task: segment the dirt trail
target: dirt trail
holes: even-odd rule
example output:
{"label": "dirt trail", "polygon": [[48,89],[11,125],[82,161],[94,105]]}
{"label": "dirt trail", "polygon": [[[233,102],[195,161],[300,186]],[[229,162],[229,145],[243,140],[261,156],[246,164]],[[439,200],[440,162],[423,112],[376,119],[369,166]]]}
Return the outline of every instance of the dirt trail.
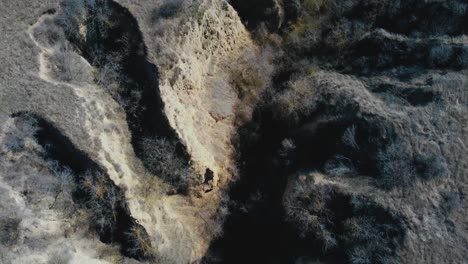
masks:
{"label": "dirt trail", "polygon": [[[28,29],[29,36],[35,45],[40,49],[40,53],[38,57],[39,63],[39,68],[38,77],[43,80],[53,85],[70,87],[74,92],[83,107],[82,115],[84,115],[86,129],[93,140],[93,147],[100,162],[105,168],[114,182],[118,185],[125,184],[129,190],[126,194],[130,194],[128,198],[130,207],[132,212],[137,211],[136,215],[146,215],[139,208],[140,206],[133,196],[134,190],[139,186],[132,168],[128,165],[134,162],[128,157],[133,151],[130,146],[127,127],[120,124],[119,116],[124,114],[120,107],[104,89],[92,83],[83,82],[79,84],[57,80],[52,77],[49,69],[54,66],[47,59],[47,57],[58,51],[41,44],[34,35],[34,30],[42,24],[45,19],[54,17],[47,14],[40,17],[37,22]],[[80,56],[80,61],[91,73],[93,68],[86,59]],[[122,120],[126,120],[123,116]]]}

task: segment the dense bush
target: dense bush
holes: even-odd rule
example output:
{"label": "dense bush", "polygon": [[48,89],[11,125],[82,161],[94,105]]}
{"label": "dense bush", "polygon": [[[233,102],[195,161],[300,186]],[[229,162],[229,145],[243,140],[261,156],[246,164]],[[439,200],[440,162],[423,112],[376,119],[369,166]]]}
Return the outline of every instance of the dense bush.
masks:
{"label": "dense bush", "polygon": [[20,234],[20,229],[21,219],[19,218],[7,216],[0,216],[0,245],[9,246],[14,245],[19,238]]}
{"label": "dense bush", "polygon": [[271,103],[275,117],[280,120],[290,123],[297,123],[302,118],[309,115],[313,111],[316,106],[316,98],[313,98],[317,91],[317,82],[312,78],[306,77],[304,78],[294,79],[288,82],[287,89],[276,94],[275,94]]}
{"label": "dense bush", "polygon": [[153,259],[155,255],[155,251],[151,243],[148,235],[144,229],[140,226],[133,226],[129,231],[124,234],[126,239],[127,239],[126,243],[128,243],[127,252],[128,250],[129,255],[138,256],[142,259]]}
{"label": "dense bush", "polygon": [[394,141],[378,154],[378,160],[380,167],[380,173],[377,184],[383,188],[390,189],[399,186],[409,186],[415,181],[416,171],[413,165],[413,153],[408,143],[403,141]]}
{"label": "dense bush", "polygon": [[42,23],[38,24],[34,29],[32,33],[35,39],[40,43],[46,47],[50,49],[59,50],[63,48],[67,45],[65,33],[63,28],[57,23],[57,19],[45,17]]}
{"label": "dense bush", "polygon": [[57,49],[51,54],[46,56],[48,63],[48,74],[55,80],[63,82],[72,83],[89,83],[92,81],[91,76],[91,69],[85,61],[77,54],[71,49]]}
{"label": "dense bush", "polygon": [[377,160],[380,172],[379,176],[377,178],[377,185],[385,189],[391,189],[398,186],[403,187],[407,187],[413,185],[418,178],[425,180],[442,177],[448,175],[448,167],[445,158],[439,153],[430,148],[424,151],[418,151],[414,150],[410,143],[401,139],[396,139],[378,153]]}
{"label": "dense bush", "polygon": [[403,220],[401,216],[363,196],[345,192],[336,186],[315,182],[318,178],[323,177],[318,174],[295,176],[291,179],[283,198],[283,202],[288,220],[292,222],[301,236],[317,241],[322,247],[323,253],[344,254],[350,263],[356,264],[365,263],[397,263],[394,257],[396,251],[400,248],[405,234]]}
{"label": "dense bush", "polygon": [[265,48],[264,50],[260,51],[245,50],[243,54],[235,65],[229,65],[231,82],[236,90],[239,98],[243,101],[250,103],[258,102],[264,90],[269,84],[269,80],[274,68],[271,61],[273,58],[273,51],[269,48]]}
{"label": "dense bush", "polygon": [[106,240],[111,242],[120,239],[115,235],[119,232],[123,232],[123,230],[115,230],[118,226],[118,221],[117,216],[122,208],[126,201],[122,199],[123,197],[121,192],[114,185],[110,183],[106,175],[96,171],[87,171],[85,174],[80,176],[81,181],[77,187],[80,192],[86,192],[84,204],[90,211],[91,221],[92,225],[99,235]]}
{"label": "dense bush", "polygon": [[323,167],[324,172],[331,176],[336,176],[340,177],[345,176],[353,176],[356,174],[356,170],[354,166],[353,161],[345,156],[337,154],[326,162]]}
{"label": "dense bush", "polygon": [[432,65],[437,66],[445,66],[450,60],[453,55],[453,49],[451,46],[447,45],[440,44],[438,45],[434,45],[431,49],[430,47],[429,55],[429,59]]}
{"label": "dense bush", "polygon": [[421,178],[425,180],[428,180],[447,176],[449,173],[448,165],[446,159],[439,153],[437,153],[426,151],[427,152],[417,153],[414,158],[414,164],[416,171]]}
{"label": "dense bush", "polygon": [[54,160],[50,160],[48,163],[48,167],[56,178],[54,182],[53,188],[51,188],[54,196],[54,202],[49,206],[49,210],[50,209],[54,208],[58,200],[60,199],[65,202],[73,204],[72,199],[72,194],[76,187],[74,181],[74,177],[73,172],[70,168],[66,167],[62,167],[58,162]]}
{"label": "dense bush", "polygon": [[359,148],[359,147],[356,141],[356,126],[354,125],[352,125],[346,129],[342,137],[342,140],[344,144],[354,149],[358,150]]}
{"label": "dense bush", "polygon": [[200,179],[187,162],[181,156],[177,151],[177,145],[175,142],[165,138],[149,137],[143,139],[141,142],[141,147],[144,153],[144,161],[147,167],[153,174],[167,182],[173,186],[179,191],[186,192],[191,185]]}
{"label": "dense bush", "polygon": [[339,12],[335,7],[335,0],[321,0],[319,1],[305,0],[302,4],[301,10],[296,20],[291,21],[287,32],[287,38],[294,49],[298,51],[304,51],[319,48],[321,45],[326,44],[331,48],[343,48],[348,41],[349,35],[348,24],[342,22],[335,18],[339,14],[335,14],[335,12]]}
{"label": "dense bush", "polygon": [[9,125],[2,143],[11,151],[16,152],[22,151],[25,146],[25,142],[26,138],[30,138],[34,136],[38,131],[37,122],[34,118],[26,117],[27,118],[19,119],[15,120],[15,122],[10,124]]}
{"label": "dense bush", "polygon": [[[60,76],[65,80],[62,81],[68,81],[80,74],[81,69],[76,67],[81,65],[75,57],[79,57],[71,52],[77,52],[87,60],[95,67],[93,74],[94,80],[97,84],[106,89],[116,98],[120,100],[119,95],[123,91],[122,82],[126,81],[122,73],[122,69],[124,62],[130,55],[131,44],[133,46],[132,38],[126,30],[119,30],[117,38],[115,35],[120,18],[115,15],[108,1],[104,0],[67,0],[62,3],[60,11],[56,17],[55,21],[63,30],[67,38],[74,47],[74,49],[65,44],[65,47],[55,51],[52,57],[56,63],[54,63],[56,69],[61,72]],[[112,39],[113,45],[109,46],[110,37],[118,39]]]}
{"label": "dense bush", "polygon": [[65,31],[66,35],[75,39],[80,39],[80,33],[83,33],[83,29],[84,24],[83,23],[85,19],[86,15],[86,2],[90,2],[92,1],[74,0],[67,0],[62,2],[61,6],[61,10],[57,18],[59,24]]}
{"label": "dense bush", "polygon": [[61,3],[61,9],[56,18],[57,22],[64,30],[67,37],[74,43],[79,43],[81,48],[87,41],[92,41],[97,38],[103,37],[105,38],[109,30],[114,25],[110,19],[112,14],[107,0],[66,0]]}

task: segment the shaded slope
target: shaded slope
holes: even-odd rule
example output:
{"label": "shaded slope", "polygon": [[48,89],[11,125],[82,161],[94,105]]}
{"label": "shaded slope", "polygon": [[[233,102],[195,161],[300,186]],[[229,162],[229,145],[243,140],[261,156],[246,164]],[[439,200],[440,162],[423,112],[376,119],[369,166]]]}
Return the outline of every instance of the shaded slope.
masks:
{"label": "shaded slope", "polygon": [[19,119],[26,118],[32,118],[36,120],[38,129],[35,135],[36,141],[44,148],[44,159],[57,161],[60,167],[71,169],[75,186],[72,193],[74,202],[79,206],[87,209],[90,213],[92,223],[90,224],[99,236],[101,241],[105,243],[115,243],[119,244],[123,255],[141,260],[150,259],[154,257],[152,254],[151,243],[145,229],[132,217],[126,201],[124,193],[109,177],[103,169],[83,152],[75,147],[71,141],[65,136],[53,125],[45,119],[33,114],[25,113],[18,113],[13,116]]}

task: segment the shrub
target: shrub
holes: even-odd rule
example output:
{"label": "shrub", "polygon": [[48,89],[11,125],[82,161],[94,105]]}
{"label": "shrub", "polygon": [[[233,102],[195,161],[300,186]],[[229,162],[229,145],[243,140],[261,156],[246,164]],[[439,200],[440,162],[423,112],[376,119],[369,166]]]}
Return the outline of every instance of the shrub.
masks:
{"label": "shrub", "polygon": [[15,244],[19,238],[20,234],[20,227],[21,219],[19,218],[7,216],[5,217],[0,218],[0,244],[7,246],[10,246]]}
{"label": "shrub", "polygon": [[93,36],[97,33],[105,34],[108,27],[112,25],[109,20],[111,12],[106,0],[66,0],[61,3],[61,9],[56,18],[58,24],[64,29],[67,36],[73,40],[84,41],[83,37],[87,37],[89,35]]}
{"label": "shrub", "polygon": [[369,257],[367,249],[366,249],[362,247],[356,247],[352,249],[350,255],[350,263],[355,264],[370,264],[372,263],[370,258]]}
{"label": "shrub", "polygon": [[198,180],[198,176],[192,169],[182,156],[177,153],[176,143],[166,138],[148,137],[142,139],[141,144],[140,142],[144,155],[143,159],[144,163],[150,172],[161,178],[173,186],[180,191],[186,191],[190,185]]}
{"label": "shrub", "polygon": [[69,250],[65,249],[62,250],[55,251],[51,256],[50,256],[48,261],[47,264],[69,264],[72,257]]}
{"label": "shrub", "polygon": [[342,236],[346,247],[348,250],[348,256],[350,263],[356,264],[365,263],[396,263],[394,259],[391,257],[394,251],[392,249],[398,246],[398,241],[393,239],[398,238],[402,231],[398,223],[391,223],[395,219],[381,221],[380,215],[373,215],[379,212],[384,213],[381,208],[375,207],[376,205],[372,203],[365,203],[364,208],[356,210],[356,213],[366,210],[370,211],[371,215],[362,216],[357,215],[348,219],[343,223],[344,231]]}
{"label": "shrub", "polygon": [[287,216],[287,220],[292,222],[302,236],[308,239],[312,239],[321,245],[324,254],[332,252],[345,255],[350,263],[393,263],[396,250],[401,246],[405,234],[402,218],[388,209],[365,197],[342,191],[339,187],[322,183],[314,183],[316,179],[324,176],[317,174],[308,174],[290,180],[283,198],[283,203]]}
{"label": "shrub", "polygon": [[449,172],[448,165],[445,158],[441,154],[431,153],[419,153],[415,155],[414,161],[416,170],[419,176],[426,180],[446,176]]}
{"label": "shrub", "polygon": [[105,176],[101,173],[88,171],[82,176],[82,180],[80,184],[80,189],[88,194],[85,203],[86,207],[91,210],[91,215],[93,226],[101,237],[109,237],[111,242],[114,238],[112,237],[116,224],[116,209],[120,200],[117,192],[114,186],[106,180]]}
{"label": "shrub", "polygon": [[65,82],[75,82],[79,83],[86,82],[90,82],[91,73],[90,68],[83,60],[80,56],[73,51],[68,49],[56,49],[54,52],[46,57],[48,60],[48,71],[52,78],[58,81]]}
{"label": "shrub", "polygon": [[293,140],[288,138],[285,138],[281,143],[281,145],[278,151],[279,158],[280,157],[283,161],[284,165],[288,165],[292,162],[291,158],[292,152],[296,149],[296,145],[295,145]]}
{"label": "shrub", "polygon": [[86,1],[80,0],[66,0],[61,3],[61,9],[57,17],[57,21],[60,26],[64,29],[66,35],[70,38],[78,40],[81,39],[80,34],[80,27],[83,23],[86,15]]}
{"label": "shrub", "polygon": [[302,4],[302,8],[297,20],[289,24],[290,30],[287,36],[291,44],[299,50],[307,50],[317,45],[320,41],[322,37],[322,32],[325,27],[324,25],[327,19],[326,11],[330,9],[333,5],[333,0],[305,0]]}
{"label": "shrub", "polygon": [[55,186],[53,187],[54,195],[54,203],[48,208],[50,209],[54,207],[60,195],[64,196],[64,199],[68,201],[72,201],[72,192],[74,191],[75,187],[74,181],[74,177],[73,173],[71,169],[67,167],[63,167],[56,161],[49,161],[48,166],[49,168],[58,180],[55,182]]}
{"label": "shrub", "polygon": [[[123,104],[121,96],[125,88],[124,83],[129,81],[123,73],[123,68],[129,58],[131,51],[140,47],[135,47],[135,41],[130,30],[122,25],[122,30],[115,30],[115,27],[120,26],[119,19],[125,19],[114,11],[110,1],[96,0],[84,0],[84,5],[78,8],[72,3],[76,0],[67,0],[58,16],[57,22],[64,30],[67,37],[74,46],[89,63],[94,67],[91,72],[83,72],[83,70],[90,70],[89,67],[80,68],[82,58],[75,54],[68,54],[74,52],[71,48],[62,49],[61,52],[56,51],[53,65],[62,81],[78,80],[82,81],[81,74],[86,73],[86,77],[91,77],[95,83],[108,91],[117,100]],[[67,24],[79,24],[74,26],[74,32],[67,32]],[[112,30],[112,36],[109,34]],[[108,44],[112,41],[112,45]]]}
{"label": "shrub", "polygon": [[143,260],[154,259],[155,253],[148,235],[145,230],[141,227],[135,224],[129,231],[125,233],[127,240],[128,245],[127,250],[130,256],[137,256],[138,259],[145,259]]}
{"label": "shrub", "polygon": [[30,116],[27,115],[23,117],[15,119],[14,122],[10,124],[3,140],[3,144],[5,144],[6,148],[14,152],[18,152],[23,150],[25,146],[25,139],[33,137],[38,131],[37,120]]}
{"label": "shrub", "polygon": [[125,87],[122,84],[123,78],[122,80],[123,73],[122,69],[123,61],[123,56],[126,56],[126,53],[122,51],[121,53],[106,53],[101,49],[95,48],[90,50],[90,56],[92,59],[92,63],[98,67],[94,69],[93,74],[94,80],[96,84],[105,89],[110,93],[112,97],[122,103],[122,99],[120,98],[120,94],[124,91]]}
{"label": "shrub", "polygon": [[348,158],[344,156],[340,155],[336,155],[331,159],[326,162],[324,166],[324,170],[327,174],[331,176],[335,176],[339,177],[348,175],[354,172],[354,167],[351,160]]}
{"label": "shrub", "polygon": [[46,18],[42,23],[35,27],[32,33],[37,41],[48,48],[55,48],[65,44],[66,42],[66,38],[63,29],[56,24],[54,19]]}
{"label": "shrub", "polygon": [[352,27],[351,29],[352,23],[346,20],[343,21],[339,22],[338,24],[334,26],[332,31],[324,38],[324,42],[327,46],[328,47],[338,50],[344,48],[348,43],[350,41],[349,37],[353,32],[354,34]]}
{"label": "shrub", "polygon": [[5,144],[6,148],[13,152],[18,152],[23,150],[24,148],[24,138],[21,138],[19,135],[10,133],[4,137],[3,142]]}
{"label": "shrub", "polygon": [[258,101],[263,91],[269,84],[269,79],[274,67],[271,62],[273,55],[271,48],[266,48],[260,52],[250,50],[246,50],[236,64],[229,66],[232,84],[236,90],[239,98],[240,99],[248,104],[254,103]]}
{"label": "shrub", "polygon": [[289,123],[297,123],[301,117],[309,115],[314,109],[316,105],[316,98],[313,97],[316,93],[316,84],[313,78],[308,77],[298,79],[289,81],[287,89],[275,95],[274,95],[272,103],[274,117]]}
{"label": "shrub", "polygon": [[380,174],[377,180],[377,185],[385,189],[391,189],[397,186],[410,186],[415,179],[416,171],[413,162],[413,154],[409,144],[401,140],[395,140],[388,145],[384,150],[379,151],[377,155],[378,165],[380,169]]}
{"label": "shrub", "polygon": [[422,152],[414,151],[410,143],[405,141],[402,139],[396,139],[391,142],[384,149],[379,151],[377,155],[377,160],[380,174],[377,178],[377,185],[385,189],[391,189],[398,186],[405,187],[410,186],[419,178],[425,180],[429,180],[434,178],[446,176],[449,172],[447,162],[443,156],[437,151],[437,147],[431,146],[426,146]]}
{"label": "shrub", "polygon": [[249,50],[244,51],[243,55],[239,58],[238,63],[228,65],[230,85],[234,88],[240,101],[236,106],[236,124],[240,126],[251,120],[253,109],[261,100],[264,95],[264,92],[270,85],[271,76],[274,70],[272,62],[274,56],[271,48],[268,46],[259,51]]}
{"label": "shrub", "polygon": [[439,45],[435,45],[430,49],[429,56],[429,64],[430,62],[432,66],[447,66],[450,60],[454,53],[452,48],[450,45],[442,44],[437,44]]}
{"label": "shrub", "polygon": [[27,137],[31,137],[35,136],[35,135],[39,129],[37,122],[37,121],[33,116],[27,115],[25,115],[20,118],[15,119],[16,133],[23,137],[23,138]]}
{"label": "shrub", "polygon": [[351,125],[353,126],[348,127],[343,134],[342,138],[342,142],[347,146],[357,150],[359,150],[359,147],[356,141],[356,127],[355,125]]}
{"label": "shrub", "polygon": [[314,176],[320,177],[320,175],[314,173],[310,175],[300,175],[297,180],[293,180],[289,183],[283,199],[283,204],[288,220],[294,222],[295,226],[299,231],[301,236],[305,236],[311,232],[321,232],[322,227],[319,221],[318,214],[324,210],[327,192],[325,189],[321,191],[314,186]]}
{"label": "shrub", "polygon": [[442,193],[441,192],[442,199],[440,207],[441,212],[445,215],[448,214],[454,210],[460,208],[463,204],[463,195],[458,191],[450,191]]}

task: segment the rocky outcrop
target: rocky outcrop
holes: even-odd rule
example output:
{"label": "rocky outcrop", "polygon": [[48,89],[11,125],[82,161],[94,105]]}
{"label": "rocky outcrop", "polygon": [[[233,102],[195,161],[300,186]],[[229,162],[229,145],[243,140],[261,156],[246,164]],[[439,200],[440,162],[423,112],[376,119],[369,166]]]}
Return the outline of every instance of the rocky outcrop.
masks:
{"label": "rocky outcrop", "polygon": [[[202,192],[208,192],[202,199],[197,199],[190,210],[179,208],[176,212],[178,221],[185,226],[191,226],[189,233],[193,234],[192,243],[198,248],[193,252],[192,259],[204,253],[211,239],[215,219],[221,202],[222,190],[231,180],[235,171],[233,160],[234,150],[230,140],[235,131],[236,106],[239,102],[235,88],[231,84],[228,65],[235,63],[246,49],[254,48],[249,36],[233,8],[223,1],[207,1],[181,2],[178,7],[171,6],[175,15],[155,16],[170,5],[177,5],[168,0],[158,5],[129,1],[119,1],[132,11],[138,19],[147,45],[150,58],[160,68],[160,90],[166,116],[189,154],[192,166],[201,178]],[[190,215],[189,211],[196,211],[195,215]],[[148,9],[152,12],[142,12]]]}
{"label": "rocky outcrop", "polygon": [[[112,190],[118,190],[119,204],[131,218],[117,217],[116,229],[95,229],[103,242],[120,243],[124,256],[142,260],[155,258],[166,263],[184,263],[196,261],[203,256],[212,237],[218,233],[221,219],[226,212],[218,208],[223,197],[222,190],[234,175],[233,152],[230,140],[235,130],[235,107],[238,103],[238,96],[231,82],[228,70],[230,63],[242,55],[244,49],[255,48],[234,10],[224,1],[206,1],[183,3],[188,9],[179,9],[174,2],[155,3],[99,1],[65,1],[42,6],[43,14],[31,14],[31,25],[23,29],[26,35],[24,39],[36,53],[30,61],[37,62],[37,67],[31,71],[41,85],[62,89],[68,98],[77,103],[57,116],[34,110],[41,107],[42,101],[23,109],[20,103],[4,109],[11,114],[21,111],[29,111],[50,119],[50,127],[56,127],[76,150],[96,162],[95,167],[106,179],[88,177],[90,184],[109,183]],[[178,171],[161,171],[157,169],[170,164],[158,164],[158,160],[147,163],[148,158],[155,158],[157,151],[168,151],[173,148],[174,152],[165,152],[166,160]],[[172,185],[181,185],[182,172],[194,179],[186,182],[192,193],[183,193]],[[80,113],[76,128],[60,118],[73,115],[74,111]],[[59,167],[68,167],[73,160],[64,154],[53,158],[65,158]],[[104,195],[105,204],[93,203],[106,210],[113,205]],[[135,249],[134,245],[142,245],[152,253],[146,255],[139,249]],[[74,170],[85,170],[86,164],[74,164]],[[75,182],[82,184],[85,176],[79,176]],[[89,199],[83,198],[85,207],[93,202]],[[100,194],[111,193],[105,188],[101,188]],[[131,232],[136,235],[131,239],[125,237]],[[2,88],[2,92],[18,94]],[[56,107],[61,110],[63,100]],[[171,17],[171,12],[180,13]],[[12,228],[18,225],[11,221]],[[154,141],[160,145],[151,146]],[[7,259],[15,259],[11,254]],[[172,179],[164,178],[170,174]],[[130,221],[119,221],[124,218]],[[82,175],[84,171],[75,174]]]}
{"label": "rocky outcrop", "polygon": [[[228,3],[223,1],[195,1],[191,3],[179,2],[178,13],[171,17],[157,16],[160,9],[164,9],[166,4],[176,5],[168,0],[159,4],[142,4],[130,1],[120,1],[126,6],[133,10],[139,20],[148,48],[149,55],[152,60],[160,69],[161,74],[160,83],[161,96],[164,102],[166,114],[170,123],[187,149],[192,161],[192,166],[203,176],[208,170],[213,172],[214,176],[211,184],[216,187],[218,180],[225,184],[232,175],[232,148],[229,140],[234,132],[235,107],[238,102],[236,91],[230,83],[230,78],[226,65],[234,63],[239,59],[244,49],[253,49],[253,44],[249,38],[249,34],[241,23],[236,13]],[[144,13],[142,9],[153,11]]]}

